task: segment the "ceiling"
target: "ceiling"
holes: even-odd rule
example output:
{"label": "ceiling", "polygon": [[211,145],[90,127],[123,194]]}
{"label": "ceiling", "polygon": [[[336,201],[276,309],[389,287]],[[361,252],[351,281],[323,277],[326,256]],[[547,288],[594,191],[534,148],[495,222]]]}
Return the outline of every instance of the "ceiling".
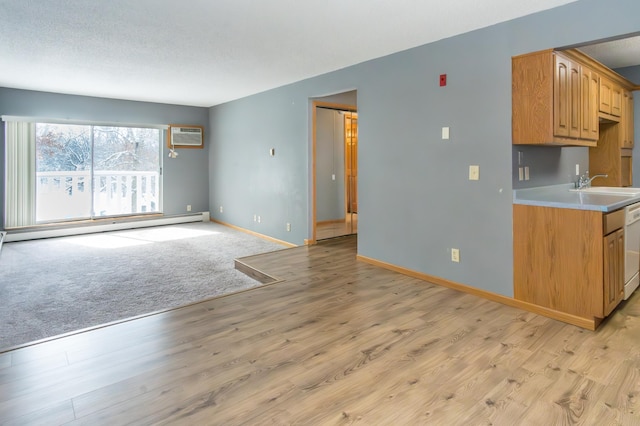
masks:
{"label": "ceiling", "polygon": [[580,47],[579,50],[595,59],[613,69],[626,67],[640,65],[640,36],[634,36]]}
{"label": "ceiling", "polygon": [[62,93],[198,106],[211,106],[455,35],[575,1],[571,0],[514,1],[510,0],[456,0],[444,1],[422,0],[269,0],[193,0],[185,3],[173,0],[118,0],[98,1],[76,0],[0,0],[3,19],[0,28],[0,86]]}

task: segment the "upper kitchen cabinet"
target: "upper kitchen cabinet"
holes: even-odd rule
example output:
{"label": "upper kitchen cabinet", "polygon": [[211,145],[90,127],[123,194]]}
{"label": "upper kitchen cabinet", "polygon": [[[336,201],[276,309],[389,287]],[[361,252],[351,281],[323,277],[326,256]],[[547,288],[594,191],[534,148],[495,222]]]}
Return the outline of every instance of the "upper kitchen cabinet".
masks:
{"label": "upper kitchen cabinet", "polygon": [[598,185],[607,186],[629,186],[633,185],[632,166],[632,149],[634,145],[634,122],[633,95],[631,91],[622,88],[621,93],[621,115],[618,121],[607,119],[608,115],[599,114],[603,119],[600,125],[600,136],[597,146],[589,148],[589,169],[592,174],[606,174],[607,178],[598,179]]}
{"label": "upper kitchen cabinet", "polygon": [[622,112],[623,90],[621,86],[615,83],[609,79],[601,76],[600,83],[600,91],[599,112],[605,116],[610,115],[614,117],[620,117]]}
{"label": "upper kitchen cabinet", "polygon": [[595,146],[599,137],[598,114],[598,93],[599,75],[597,71],[585,66],[578,60],[568,55],[550,50],[514,57],[512,61],[512,130],[513,144],[548,145],[568,145]]}
{"label": "upper kitchen cabinet", "polygon": [[[627,113],[633,106],[629,101],[634,85],[607,67],[574,48],[560,51],[550,49],[514,57],[512,59],[512,132],[513,144],[566,146],[570,145],[596,147],[600,138],[600,125],[602,121],[609,123],[619,123],[625,127],[624,135],[632,134],[628,129],[632,124],[633,114]],[[631,147],[633,142],[628,139],[621,145],[626,148]]]}

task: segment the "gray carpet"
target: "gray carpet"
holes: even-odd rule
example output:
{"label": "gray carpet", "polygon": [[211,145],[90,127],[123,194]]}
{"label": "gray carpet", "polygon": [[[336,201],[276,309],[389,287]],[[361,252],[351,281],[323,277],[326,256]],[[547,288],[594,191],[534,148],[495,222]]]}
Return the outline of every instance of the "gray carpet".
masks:
{"label": "gray carpet", "polygon": [[235,270],[233,259],[240,257],[282,249],[284,246],[211,222],[200,222],[123,231],[29,241],[4,243],[0,255],[0,350],[69,332],[182,305],[260,285],[260,283]]}

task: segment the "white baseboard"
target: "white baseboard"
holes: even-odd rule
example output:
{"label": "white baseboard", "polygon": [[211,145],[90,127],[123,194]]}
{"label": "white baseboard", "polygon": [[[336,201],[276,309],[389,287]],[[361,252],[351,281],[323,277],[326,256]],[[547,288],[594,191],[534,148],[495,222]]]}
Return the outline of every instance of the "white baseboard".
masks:
{"label": "white baseboard", "polygon": [[189,215],[171,216],[130,221],[122,220],[115,220],[111,223],[95,224],[88,224],[80,226],[63,227],[54,229],[37,229],[25,231],[18,230],[5,232],[4,241],[9,242],[22,241],[35,239],[77,235],[119,230],[132,229],[163,225],[196,222],[209,222],[209,212],[204,212]]}

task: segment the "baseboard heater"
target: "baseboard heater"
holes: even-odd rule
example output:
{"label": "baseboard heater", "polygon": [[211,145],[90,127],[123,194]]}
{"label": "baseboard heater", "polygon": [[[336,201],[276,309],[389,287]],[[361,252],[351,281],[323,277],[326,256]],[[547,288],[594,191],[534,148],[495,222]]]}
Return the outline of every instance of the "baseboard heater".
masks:
{"label": "baseboard heater", "polygon": [[50,229],[19,230],[15,231],[4,232],[4,241],[9,242],[22,241],[36,239],[57,237],[95,233],[110,231],[132,229],[164,225],[197,222],[210,222],[209,212],[203,212],[194,214],[186,215],[168,216],[155,218],[126,221],[127,220],[114,221],[110,223],[98,224],[90,224],[82,226],[73,226]]}

